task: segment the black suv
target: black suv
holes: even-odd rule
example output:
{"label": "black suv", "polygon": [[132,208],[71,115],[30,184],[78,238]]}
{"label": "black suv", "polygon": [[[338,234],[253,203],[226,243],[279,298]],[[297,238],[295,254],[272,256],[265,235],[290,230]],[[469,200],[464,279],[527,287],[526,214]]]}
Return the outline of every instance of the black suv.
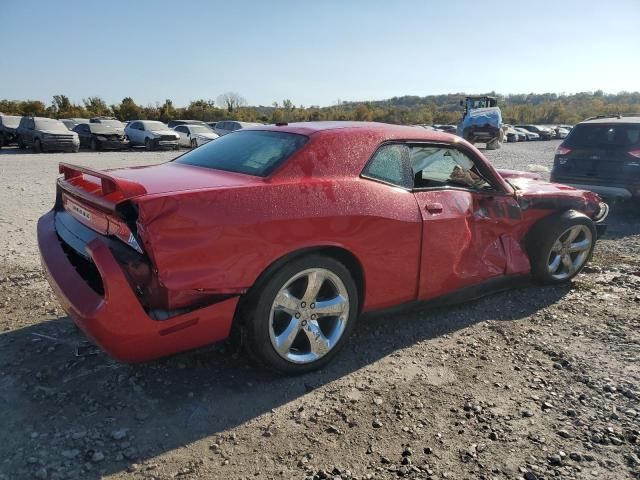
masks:
{"label": "black suv", "polygon": [[608,199],[626,199],[633,198],[640,199],[640,115],[605,117],[593,117],[575,126],[556,151],[551,177],[552,181],[566,184],[579,188],[593,191]]}
{"label": "black suv", "polygon": [[515,125],[516,128],[522,128],[530,132],[538,134],[540,140],[550,140],[553,138],[554,134],[550,128],[544,127],[538,125],[526,124],[519,125]]}

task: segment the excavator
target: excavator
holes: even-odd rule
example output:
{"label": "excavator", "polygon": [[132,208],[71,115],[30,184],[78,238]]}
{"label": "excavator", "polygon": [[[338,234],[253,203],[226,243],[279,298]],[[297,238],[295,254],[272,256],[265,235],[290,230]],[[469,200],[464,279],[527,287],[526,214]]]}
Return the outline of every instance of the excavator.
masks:
{"label": "excavator", "polygon": [[464,107],[464,112],[461,122],[458,126],[457,134],[471,143],[485,143],[488,150],[495,150],[501,147],[504,137],[504,132],[502,126],[502,116],[495,97],[487,96],[467,96],[465,99],[460,101],[460,106]]}

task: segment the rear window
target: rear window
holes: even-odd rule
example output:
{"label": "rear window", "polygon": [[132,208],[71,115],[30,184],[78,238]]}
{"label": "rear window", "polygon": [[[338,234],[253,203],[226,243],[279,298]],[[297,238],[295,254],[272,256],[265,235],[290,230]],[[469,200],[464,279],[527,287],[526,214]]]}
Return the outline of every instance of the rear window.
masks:
{"label": "rear window", "polygon": [[636,146],[640,146],[640,123],[638,124],[579,124],[573,128],[564,143],[566,146],[575,148],[586,147],[596,147],[617,146],[621,147]]}
{"label": "rear window", "polygon": [[307,142],[308,137],[296,134],[281,132],[249,130],[240,130],[235,133],[226,135],[204,145],[187,153],[175,160],[178,163],[264,177],[268,175]]}

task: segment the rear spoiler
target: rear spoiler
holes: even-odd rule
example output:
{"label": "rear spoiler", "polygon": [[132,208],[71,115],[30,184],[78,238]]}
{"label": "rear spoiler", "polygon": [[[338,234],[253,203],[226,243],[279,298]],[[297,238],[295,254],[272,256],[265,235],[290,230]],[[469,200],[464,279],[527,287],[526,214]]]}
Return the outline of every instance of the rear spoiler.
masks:
{"label": "rear spoiler", "polygon": [[[61,162],[59,166],[59,173],[64,174],[57,182],[60,188],[85,202],[108,212],[114,212],[117,204],[133,197],[148,193],[142,184],[112,176],[105,172],[91,168],[69,164]],[[99,183],[86,178],[85,175],[99,180]]]}

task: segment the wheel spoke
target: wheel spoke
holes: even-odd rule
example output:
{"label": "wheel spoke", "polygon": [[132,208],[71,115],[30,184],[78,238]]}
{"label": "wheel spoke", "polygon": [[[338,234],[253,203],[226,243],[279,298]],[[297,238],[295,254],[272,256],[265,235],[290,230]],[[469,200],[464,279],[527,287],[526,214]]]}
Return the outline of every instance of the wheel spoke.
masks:
{"label": "wheel spoke", "polygon": [[574,272],[575,268],[572,260],[569,254],[567,254],[562,256],[562,262],[565,267],[566,267],[567,271],[568,274],[572,274]]}
{"label": "wheel spoke", "polygon": [[552,248],[552,252],[560,252],[562,249],[562,242],[559,240],[557,240],[554,244]]}
{"label": "wheel spoke", "polygon": [[313,271],[308,274],[307,279],[307,287],[302,299],[307,305],[315,301],[322,286],[326,278],[323,272],[317,271]]}
{"label": "wheel spoke", "polygon": [[294,341],[298,335],[300,331],[300,321],[294,317],[292,317],[289,324],[283,332],[275,338],[276,342],[275,346],[278,351],[283,354],[288,353]]}
{"label": "wheel spoke", "polygon": [[565,240],[566,244],[568,245],[575,240],[583,229],[577,226],[569,230],[569,234]]}
{"label": "wheel spoke", "polygon": [[319,301],[315,303],[315,308],[313,311],[316,315],[321,316],[338,316],[344,313],[347,307],[347,303],[345,298],[339,295],[332,299],[328,300]]}
{"label": "wheel spoke", "polygon": [[295,297],[287,290],[281,290],[274,300],[274,308],[284,311],[289,314],[294,315],[297,310],[300,303],[300,300]]}
{"label": "wheel spoke", "polygon": [[588,250],[591,246],[591,242],[590,239],[584,239],[584,240],[570,244],[569,249],[570,252],[580,252]]}
{"label": "wheel spoke", "polygon": [[308,329],[303,330],[307,336],[310,344],[310,350],[318,357],[324,356],[331,348],[331,342],[324,334],[316,321],[311,321]]}
{"label": "wheel spoke", "polygon": [[562,259],[560,255],[556,255],[553,261],[549,264],[548,269],[551,274],[555,274],[560,266],[561,262]]}

